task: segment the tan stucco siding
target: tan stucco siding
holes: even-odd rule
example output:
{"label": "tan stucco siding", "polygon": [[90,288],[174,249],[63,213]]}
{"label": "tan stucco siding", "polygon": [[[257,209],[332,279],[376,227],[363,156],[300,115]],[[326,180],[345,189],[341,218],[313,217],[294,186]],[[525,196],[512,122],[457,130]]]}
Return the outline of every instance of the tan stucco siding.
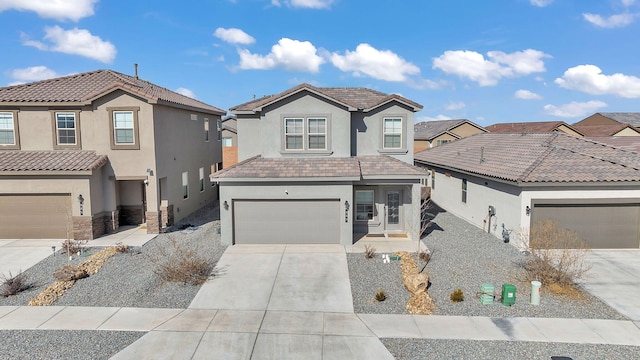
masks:
{"label": "tan stucco siding", "polygon": [[631,128],[628,127],[612,135],[615,136],[640,136],[640,133],[637,131]]}
{"label": "tan stucco siding", "polygon": [[462,138],[470,136],[476,134],[484,132],[483,130],[476,127],[468,123],[464,123],[450,130],[450,132],[454,133]]}
{"label": "tan stucco siding", "polygon": [[[394,103],[392,103],[363,114],[354,113],[353,117],[354,135],[356,138],[357,151],[353,155],[388,155],[411,164],[413,163],[414,136],[414,112],[405,107]],[[403,120],[402,149],[388,151],[384,149],[383,138],[383,120],[388,117],[401,117]]]}
{"label": "tan stucco siding", "polygon": [[557,130],[573,136],[580,137],[582,137],[582,135],[573,130],[568,127],[564,125],[561,125],[557,127]]}
{"label": "tan stucco siding", "polygon": [[414,140],[414,154],[423,150],[428,149],[431,147],[430,142],[427,140]]}
{"label": "tan stucco siding", "polygon": [[446,134],[446,133],[437,137],[432,140],[432,147],[434,147],[438,145],[438,140],[444,140],[453,141],[457,140],[457,138],[449,134]]}
{"label": "tan stucco siding", "polygon": [[0,180],[0,193],[17,195],[20,194],[71,194],[72,216],[80,216],[80,205],[77,200],[78,196],[82,194],[84,199],[83,209],[84,215],[89,215],[93,213],[93,209],[90,193],[90,186],[91,180],[89,176],[79,177],[49,177],[45,178],[41,177],[7,177]]}

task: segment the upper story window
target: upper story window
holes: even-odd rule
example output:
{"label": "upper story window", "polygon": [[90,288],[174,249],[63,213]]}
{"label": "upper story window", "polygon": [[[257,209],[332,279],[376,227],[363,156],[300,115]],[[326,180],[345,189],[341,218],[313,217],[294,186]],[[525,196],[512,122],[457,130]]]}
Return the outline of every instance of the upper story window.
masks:
{"label": "upper story window", "polygon": [[111,146],[112,149],[140,149],[139,139],[138,116],[139,107],[129,107],[127,108],[107,108],[110,114]]}
{"label": "upper story window", "polygon": [[310,117],[306,118],[284,118],[284,150],[287,151],[295,150],[300,151],[315,151],[328,150],[328,119],[325,117]]}
{"label": "upper story window", "polygon": [[222,129],[222,123],[220,119],[218,119],[217,122],[217,140],[220,141],[221,141]]}
{"label": "upper story window", "polygon": [[383,141],[383,149],[402,149],[402,118],[384,118]]}
{"label": "upper story window", "polygon": [[206,118],[204,120],[204,139],[207,143],[209,140],[209,120],[210,119]]}
{"label": "upper story window", "polygon": [[467,201],[467,179],[462,179],[462,199],[461,199],[463,203],[466,203]]}
{"label": "upper story window", "polygon": [[182,175],[182,191],[183,199],[188,199],[189,195],[188,180],[188,172],[183,172]]}
{"label": "upper story window", "polygon": [[57,145],[76,145],[76,113],[56,113],[56,125]]}
{"label": "upper story window", "polygon": [[11,112],[0,112],[0,149],[19,149],[19,135],[17,123],[17,112],[9,111]]}
{"label": "upper story window", "polygon": [[200,192],[206,191],[205,190],[205,181],[204,172],[204,168],[200,167],[202,168],[199,168],[199,180]]}

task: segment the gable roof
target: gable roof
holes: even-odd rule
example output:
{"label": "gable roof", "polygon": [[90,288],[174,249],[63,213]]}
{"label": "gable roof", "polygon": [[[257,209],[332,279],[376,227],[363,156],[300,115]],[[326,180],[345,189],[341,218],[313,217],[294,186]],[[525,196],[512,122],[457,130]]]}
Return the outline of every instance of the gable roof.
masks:
{"label": "gable roof", "polygon": [[414,112],[422,109],[422,105],[396,94],[389,95],[373,90],[365,88],[321,88],[306,84],[301,84],[297,86],[275,95],[267,96],[238,105],[229,109],[233,113],[250,113],[262,111],[263,108],[300,92],[307,91],[346,107],[351,111],[362,111],[367,112],[393,101],[399,102],[410,107]]}
{"label": "gable roof", "polygon": [[415,155],[416,162],[471,174],[514,182],[521,184],[563,183],[640,182],[640,154],[589,140],[560,133],[534,134],[523,135],[519,134],[486,133],[478,134],[420,152]]}
{"label": "gable roof", "polygon": [[503,123],[498,123],[485,127],[488,131],[496,133],[549,133],[554,131],[558,131],[559,126],[564,126],[582,135],[582,132],[562,121],[542,121],[540,122],[525,122]]}
{"label": "gable roof", "polygon": [[421,122],[414,124],[414,139],[419,140],[431,140],[445,133],[447,133],[457,139],[461,137],[451,131],[461,125],[467,123],[486,132],[486,130],[480,126],[466,119],[455,119],[453,120],[438,120]]}
{"label": "gable roof", "polygon": [[600,112],[599,114],[603,116],[618,122],[630,125],[634,127],[640,127],[640,112]]}
{"label": "gable roof", "polygon": [[620,124],[597,125],[586,125],[574,124],[573,127],[581,132],[586,136],[593,137],[603,137],[612,136],[627,128],[632,130],[638,133],[638,130],[632,126],[624,123],[618,123]]}
{"label": "gable roof", "polygon": [[196,110],[207,113],[222,115],[226,113],[225,111],[213,106],[191,98],[144,80],[110,70],[97,70],[89,72],[24,84],[5,87],[0,88],[0,105],[39,105],[43,106],[60,105],[69,105],[74,106],[89,105],[92,101],[116,90],[121,90],[146,99],[149,103]]}
{"label": "gable roof", "polygon": [[0,151],[0,173],[23,174],[27,175],[33,172],[49,172],[53,173],[62,172],[90,172],[105,165],[108,159],[106,155],[97,155],[95,151]]}
{"label": "gable roof", "polygon": [[362,179],[414,179],[426,176],[426,172],[422,169],[386,155],[378,155],[374,156],[344,157],[310,158],[264,158],[260,156],[256,156],[215,173],[211,174],[211,179],[219,181],[295,181],[315,180],[344,181],[357,181]]}
{"label": "gable roof", "polygon": [[610,136],[602,137],[598,136],[596,137],[588,137],[588,139],[597,142],[605,144],[626,150],[640,153],[640,137],[630,136]]}

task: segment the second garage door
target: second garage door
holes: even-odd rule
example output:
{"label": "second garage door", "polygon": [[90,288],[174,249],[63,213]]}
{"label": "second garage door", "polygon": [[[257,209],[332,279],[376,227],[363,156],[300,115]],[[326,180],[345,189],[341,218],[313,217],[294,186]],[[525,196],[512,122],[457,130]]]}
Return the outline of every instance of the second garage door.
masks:
{"label": "second garage door", "polygon": [[640,204],[634,203],[573,204],[555,204],[535,203],[532,215],[532,224],[545,219],[552,219],[558,222],[560,227],[575,231],[586,241],[591,248],[640,248]]}
{"label": "second garage door", "polygon": [[71,208],[70,196],[66,194],[36,195],[0,195],[0,238],[9,239],[66,239],[68,231],[72,232],[70,221]]}
{"label": "second garage door", "polygon": [[294,200],[290,201],[274,200],[235,200],[233,204],[234,220],[234,244],[340,244],[340,202],[336,200]]}

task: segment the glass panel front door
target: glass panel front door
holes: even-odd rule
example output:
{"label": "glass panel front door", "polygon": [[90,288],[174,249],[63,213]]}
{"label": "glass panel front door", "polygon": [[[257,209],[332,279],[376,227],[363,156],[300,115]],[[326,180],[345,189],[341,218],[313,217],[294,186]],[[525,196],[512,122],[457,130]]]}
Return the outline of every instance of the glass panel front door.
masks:
{"label": "glass panel front door", "polygon": [[386,222],[386,226],[387,230],[401,230],[400,222],[401,208],[401,191],[387,191],[387,201],[386,208],[387,206]]}

